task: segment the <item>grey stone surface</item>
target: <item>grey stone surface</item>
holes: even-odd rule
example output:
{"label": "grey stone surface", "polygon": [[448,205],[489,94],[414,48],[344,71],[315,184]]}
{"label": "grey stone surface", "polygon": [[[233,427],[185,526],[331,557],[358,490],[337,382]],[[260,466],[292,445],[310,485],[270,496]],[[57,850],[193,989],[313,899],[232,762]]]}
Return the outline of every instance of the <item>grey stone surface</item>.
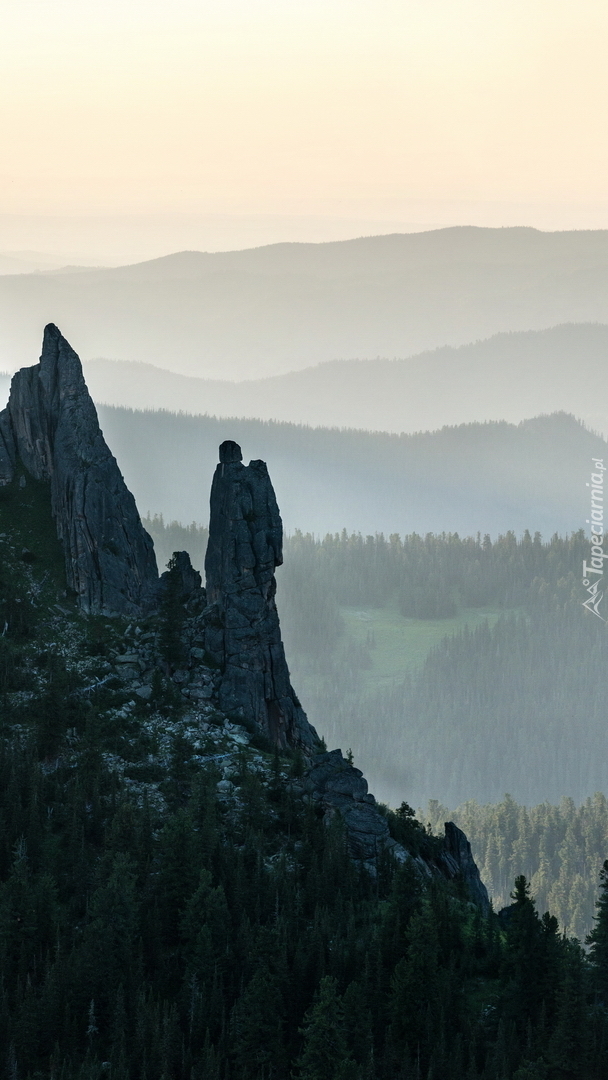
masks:
{"label": "grey stone surface", "polygon": [[297,746],[312,752],[319,742],[292,688],[282,642],[275,600],[276,587],[275,570],[282,562],[282,524],[274,491],[264,462],[255,460],[245,467],[238,444],[228,441],[220,446],[220,462],[216,469],[211,490],[209,538],[205,564],[207,600],[205,639],[206,651],[220,667],[219,705],[227,715],[249,719],[279,747]]}
{"label": "grey stone surface", "polygon": [[79,358],[56,327],[51,324],[45,328],[41,359],[37,365],[19,370],[13,378],[8,406],[0,415],[0,484],[10,483],[20,465],[35,479],[50,482],[51,507],[65,555],[68,587],[76,593],[81,608],[88,612],[136,615],[151,603],[159,579],[152,540],[144,529],[133,498],[100,430],[95,407],[86,387]]}
{"label": "grey stone surface", "polygon": [[461,879],[466,886],[471,900],[486,913],[489,909],[489,899],[471,852],[470,844],[463,832],[450,822],[445,824],[445,836],[442,850],[437,858],[428,861],[419,855],[413,855],[391,837],[387,819],[381,812],[373,795],[369,794],[367,782],[362,773],[344,758],[340,749],[316,755],[303,777],[292,785],[293,793],[307,797],[320,807],[328,820],[338,813],[344,822],[351,856],[375,873],[378,858],[383,851],[389,851],[400,863],[411,857],[424,878],[441,876],[450,880]]}
{"label": "grey stone surface", "polygon": [[[391,840],[387,819],[379,812],[374,798],[368,794],[368,785],[362,773],[344,758],[339,748],[316,756],[299,785],[302,791],[322,809],[325,816],[331,819],[335,814],[339,814],[345,824],[350,853],[354,859],[365,864],[374,872],[378,857],[383,849],[400,847]],[[403,860],[408,854],[402,849]],[[401,851],[394,851],[398,858]]]}
{"label": "grey stone surface", "polygon": [[470,844],[464,832],[457,827],[453,822],[445,822],[444,852],[441,859],[442,864],[448,877],[462,879],[475,903],[485,912],[489,911],[490,905],[487,889],[481,880],[478,868],[473,857]]}

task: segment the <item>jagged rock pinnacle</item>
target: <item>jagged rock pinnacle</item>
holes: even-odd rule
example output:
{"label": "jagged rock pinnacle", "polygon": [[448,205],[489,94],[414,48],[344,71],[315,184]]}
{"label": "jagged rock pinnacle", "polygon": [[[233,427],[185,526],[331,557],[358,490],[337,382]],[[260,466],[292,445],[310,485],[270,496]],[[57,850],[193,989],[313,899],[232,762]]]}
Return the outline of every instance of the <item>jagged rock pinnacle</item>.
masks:
{"label": "jagged rock pinnacle", "polygon": [[316,733],[309,723],[291,686],[281,635],[275,600],[276,586],[274,571],[282,562],[282,524],[274,491],[264,461],[255,460],[245,467],[239,445],[227,440],[221,446],[211,491],[209,538],[205,562],[207,601],[214,609],[206,632],[207,650],[219,665],[222,673],[219,695],[220,706],[228,715],[250,718],[278,747],[301,745],[311,750],[319,744]]}
{"label": "jagged rock pinnacle", "polygon": [[88,393],[80,360],[56,326],[49,324],[45,329],[40,363],[17,372],[12,381],[8,406],[0,415],[0,483],[8,484],[21,464],[33,478],[50,482],[51,507],[65,554],[68,587],[75,591],[83,611],[131,615],[142,611],[153,598],[158,576],[152,540],[142,526],[135,502],[102,435],[93,401]]}

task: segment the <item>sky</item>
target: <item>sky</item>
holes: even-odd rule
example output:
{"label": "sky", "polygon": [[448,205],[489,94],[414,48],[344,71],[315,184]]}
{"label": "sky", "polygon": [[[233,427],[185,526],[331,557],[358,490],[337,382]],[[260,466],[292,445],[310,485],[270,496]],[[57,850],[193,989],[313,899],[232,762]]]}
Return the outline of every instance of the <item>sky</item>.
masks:
{"label": "sky", "polygon": [[462,224],[499,225],[526,224],[548,229],[608,227],[608,64],[608,6],[604,0],[171,0],[106,0],[93,6],[89,0],[4,0],[0,29],[0,251],[57,250],[106,259],[163,253],[176,247],[237,247],[283,239],[336,239],[358,234]]}

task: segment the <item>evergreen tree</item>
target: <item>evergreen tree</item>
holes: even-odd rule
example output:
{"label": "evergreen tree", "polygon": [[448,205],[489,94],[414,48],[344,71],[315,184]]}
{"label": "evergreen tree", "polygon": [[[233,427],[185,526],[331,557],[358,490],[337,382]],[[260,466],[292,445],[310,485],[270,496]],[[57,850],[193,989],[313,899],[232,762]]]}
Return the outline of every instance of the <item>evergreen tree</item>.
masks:
{"label": "evergreen tree", "polygon": [[326,976],[321,980],[315,1000],[305,1015],[302,1029],[303,1043],[302,1050],[297,1063],[298,1071],[295,1075],[301,1080],[349,1080],[353,1077],[354,1064],[350,1055],[346,1037],[343,1004],[338,993],[336,980],[330,976]]}
{"label": "evergreen tree", "polygon": [[600,875],[600,894],[596,904],[597,913],[594,919],[595,925],[586,940],[590,946],[589,953],[593,969],[594,983],[598,993],[605,1005],[608,1006],[608,860],[605,860]]}

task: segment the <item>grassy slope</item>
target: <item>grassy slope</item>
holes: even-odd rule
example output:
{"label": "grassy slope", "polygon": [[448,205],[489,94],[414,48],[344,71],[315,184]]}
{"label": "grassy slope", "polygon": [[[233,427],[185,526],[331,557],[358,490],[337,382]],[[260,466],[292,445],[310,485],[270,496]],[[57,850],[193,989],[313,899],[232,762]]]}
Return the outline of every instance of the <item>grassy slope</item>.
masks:
{"label": "grassy slope", "polygon": [[341,611],[348,637],[358,644],[365,644],[371,634],[373,644],[370,650],[372,669],[362,673],[366,690],[375,690],[391,684],[393,680],[420,667],[431,650],[446,636],[456,633],[467,625],[472,630],[486,619],[491,626],[504,613],[504,609],[489,608],[465,608],[454,617],[430,620],[404,618],[395,607],[378,608],[344,607]]}

